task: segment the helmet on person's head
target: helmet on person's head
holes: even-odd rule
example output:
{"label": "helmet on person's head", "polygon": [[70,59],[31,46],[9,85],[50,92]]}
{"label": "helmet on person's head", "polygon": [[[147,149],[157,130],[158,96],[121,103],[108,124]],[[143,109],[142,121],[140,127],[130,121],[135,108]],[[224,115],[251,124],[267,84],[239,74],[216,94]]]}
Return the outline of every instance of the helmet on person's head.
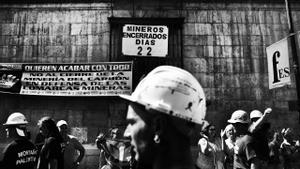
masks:
{"label": "helmet on person's head", "polygon": [[27,119],[26,118],[22,113],[16,112],[14,113],[13,113],[8,117],[7,121],[3,125],[8,128],[12,127],[16,129],[15,130],[18,135],[23,137],[26,136],[26,129],[25,125],[29,124],[28,123]]}
{"label": "helmet on person's head", "polygon": [[65,120],[61,120],[59,121],[58,121],[56,125],[58,126],[56,127],[59,127],[63,125],[64,125],[68,126],[67,122]]}
{"label": "helmet on person's head", "polygon": [[195,123],[202,124],[206,115],[206,100],[205,95],[203,89],[200,84],[194,76],[188,72],[182,69],[172,66],[159,66],[150,72],[138,85],[132,95],[120,95],[120,97],[131,102],[138,103],[145,106],[147,109],[151,109],[190,121]]}
{"label": "helmet on person's head", "polygon": [[227,121],[230,123],[242,123],[246,124],[250,122],[248,114],[243,110],[237,110],[233,112],[230,119]]}
{"label": "helmet on person's head", "polygon": [[261,112],[258,110],[255,110],[251,111],[250,115],[250,119],[257,118],[261,118],[263,116],[262,112]]}
{"label": "helmet on person's head", "polygon": [[8,118],[6,122],[7,123],[2,124],[5,126],[23,125],[29,124],[28,123],[28,122],[26,118],[22,113],[16,112],[14,113],[12,113]]}

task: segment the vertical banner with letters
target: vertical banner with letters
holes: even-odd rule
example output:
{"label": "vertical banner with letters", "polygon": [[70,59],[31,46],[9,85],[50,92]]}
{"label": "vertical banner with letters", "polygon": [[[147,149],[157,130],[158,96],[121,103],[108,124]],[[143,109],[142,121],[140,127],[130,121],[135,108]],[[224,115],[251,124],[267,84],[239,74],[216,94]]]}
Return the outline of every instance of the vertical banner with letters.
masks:
{"label": "vertical banner with letters", "polygon": [[132,91],[132,62],[105,62],[101,63],[77,64],[26,64],[4,63],[0,63],[0,92],[16,93],[24,95],[34,95],[57,96],[116,96],[120,94],[130,94]]}
{"label": "vertical banner with letters", "polygon": [[127,24],[123,26],[122,47],[122,54],[125,55],[137,56],[160,57],[166,57],[168,54],[168,36],[169,31],[167,26],[151,25],[139,25]]}
{"label": "vertical banner with letters", "polygon": [[289,39],[285,38],[271,45],[266,48],[267,57],[268,65],[269,87],[269,89],[272,89],[282,87],[286,85],[290,85],[291,83],[290,72],[289,59],[289,55],[288,40]]}

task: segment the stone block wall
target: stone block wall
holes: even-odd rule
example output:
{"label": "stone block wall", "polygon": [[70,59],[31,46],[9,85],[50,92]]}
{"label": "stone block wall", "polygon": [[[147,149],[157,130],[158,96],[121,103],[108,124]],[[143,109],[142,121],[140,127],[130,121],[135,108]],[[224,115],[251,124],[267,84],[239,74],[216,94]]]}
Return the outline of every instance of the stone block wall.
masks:
{"label": "stone block wall", "polygon": [[[272,90],[268,90],[268,67],[267,62],[266,47],[288,36],[289,33],[287,17],[285,6],[283,2],[268,2],[246,1],[241,3],[231,2],[224,3],[219,1],[203,2],[187,1],[182,2],[176,1],[172,4],[148,3],[144,1],[137,2],[133,11],[130,4],[120,9],[113,11],[113,15],[119,17],[130,17],[134,16],[138,18],[165,17],[169,18],[176,17],[184,17],[183,34],[183,62],[184,67],[195,75],[203,86],[207,97],[212,102],[208,108],[208,120],[214,122],[219,129],[225,126],[227,120],[233,111],[239,109],[243,109],[249,112],[254,109],[263,110],[270,106],[273,110],[270,120],[274,129],[279,129],[283,127],[292,127],[299,131],[299,113],[289,106],[289,102],[297,100],[295,83],[293,71],[291,75],[292,81],[292,85]],[[292,15],[295,31],[299,31],[300,22],[299,20],[300,12],[299,3],[292,1]],[[125,13],[122,9],[129,9]],[[292,65],[292,58],[290,58],[290,65]],[[300,37],[298,33],[296,36]]]}
{"label": "stone block wall", "polygon": [[[110,4],[102,3],[97,4],[80,4],[82,5],[70,4],[12,5],[1,6],[0,15],[0,62],[23,63],[75,63],[102,62],[109,61],[109,27],[108,18],[110,14],[109,8]],[[76,98],[46,97],[31,97],[1,94],[0,104],[1,116],[1,123],[5,121],[9,113],[17,111],[24,113],[29,118],[31,131],[34,139],[38,129],[36,125],[39,119],[44,116],[50,116],[57,120],[64,119],[68,121],[71,127],[87,130],[87,135],[84,139],[85,142],[93,142],[100,131],[104,132],[110,127],[114,125],[121,125],[120,117],[125,117],[124,113],[117,118],[112,119],[111,116],[119,113],[117,108],[114,108],[114,99],[108,98]],[[1,140],[5,139],[4,127],[0,127]],[[119,105],[116,107],[125,107]]]}
{"label": "stone block wall", "polygon": [[75,5],[61,5],[49,4],[51,5],[29,6],[30,7],[20,5],[8,9],[4,6],[1,7],[0,16],[1,29],[0,40],[0,55],[1,53],[0,62],[22,62],[45,63],[64,63],[95,62],[106,61],[108,60],[109,30],[109,24],[107,19],[110,15],[107,4],[98,4],[82,5],[78,7]]}
{"label": "stone block wall", "polygon": [[[292,85],[277,89],[269,90],[267,68],[266,47],[288,35],[288,27],[284,3],[257,2],[253,1],[236,3],[213,1],[209,2],[187,1],[138,1],[133,6],[132,1],[114,1],[115,4],[105,3],[77,4],[79,3],[6,5],[0,6],[0,62],[67,63],[106,62],[110,60],[109,46],[110,30],[108,17],[167,18],[174,18],[181,17],[185,18],[183,26],[183,67],[195,75],[204,88],[207,98],[211,103],[208,109],[208,121],[213,121],[219,130],[224,127],[232,112],[237,109],[243,109],[247,111],[258,109],[262,111],[267,107],[272,107],[273,112],[270,118],[274,130],[284,127],[292,127],[299,131],[299,116],[298,112],[290,110],[289,101],[297,99],[294,75],[292,74]],[[52,117],[56,120],[64,119],[68,121],[71,127],[80,129],[78,134],[86,135],[82,139],[86,144],[88,150],[82,168],[96,168],[98,152],[93,143],[98,133],[105,131],[112,126],[125,126],[126,106],[121,100],[116,97],[73,98],[24,96],[0,94],[0,123],[4,123],[10,112],[19,111],[28,116],[30,123],[29,128],[32,133],[32,140],[38,131],[36,124],[40,118],[47,115]],[[300,22],[300,4],[293,1],[292,11],[295,30],[299,32]],[[0,143],[4,142],[5,131],[0,125]]]}
{"label": "stone block wall", "polygon": [[[113,4],[101,2],[88,4],[72,3],[2,5],[0,12],[0,62],[65,63],[81,63],[109,61],[110,57],[109,49],[110,31],[108,17],[166,18],[174,18],[181,17],[185,18],[183,26],[183,67],[194,74],[203,86],[207,97],[212,102],[208,108],[208,120],[214,122],[219,130],[226,125],[226,121],[234,110],[241,109],[248,111],[255,109],[263,110],[267,107],[272,107],[274,111],[271,116],[271,121],[274,128],[293,127],[299,130],[299,113],[290,110],[288,104],[290,100],[296,100],[295,82],[292,74],[292,85],[278,89],[268,90],[267,62],[265,48],[271,44],[287,36],[288,32],[287,20],[284,3],[257,2],[253,1],[236,3],[214,1],[210,2],[187,1],[139,1],[133,5],[131,1],[117,1]],[[92,143],[99,131],[105,130],[109,127],[116,125],[124,126],[126,106],[117,97],[85,98],[35,97],[0,94],[0,123],[4,122],[9,113],[15,111],[21,111],[29,117],[31,122],[30,128],[37,133],[36,124],[39,118],[45,115],[51,115],[55,120],[63,119],[68,120],[71,126],[80,127],[87,130],[87,142]],[[295,30],[299,31],[300,21],[300,4],[293,1],[292,10]],[[1,138],[5,135],[4,131],[1,125],[0,130]]]}
{"label": "stone block wall", "polygon": [[[268,88],[268,69],[267,62],[266,47],[288,36],[289,29],[288,28],[286,11],[283,4],[277,3],[270,4],[254,3],[228,4],[218,3],[218,6],[214,3],[189,3],[184,7],[186,16],[184,27],[184,62],[185,68],[191,71],[198,79],[205,89],[207,98],[213,102],[208,109],[209,110],[208,119],[217,124],[224,124],[234,110],[239,109],[243,109],[249,112],[254,109],[258,109],[262,111],[269,106],[274,110],[271,116],[271,121],[274,128],[278,128],[292,126],[297,129],[299,126],[299,112],[291,111],[288,106],[288,102],[297,98],[295,88],[295,83],[294,78],[291,86],[270,90]],[[294,28],[298,31],[300,11],[296,4],[293,9]]]}

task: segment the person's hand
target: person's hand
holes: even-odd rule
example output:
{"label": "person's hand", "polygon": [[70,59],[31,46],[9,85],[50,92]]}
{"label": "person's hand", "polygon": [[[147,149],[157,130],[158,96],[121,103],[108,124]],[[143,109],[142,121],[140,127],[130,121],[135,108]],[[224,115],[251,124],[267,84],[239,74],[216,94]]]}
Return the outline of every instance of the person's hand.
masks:
{"label": "person's hand", "polygon": [[221,130],[220,134],[221,138],[225,138],[226,134],[226,131],[222,129]]}
{"label": "person's hand", "polygon": [[265,116],[269,116],[272,111],[272,109],[271,108],[267,108],[266,110],[265,108],[264,115]]}
{"label": "person's hand", "polygon": [[19,80],[16,76],[3,74],[0,78],[0,88],[9,89],[13,87]]}

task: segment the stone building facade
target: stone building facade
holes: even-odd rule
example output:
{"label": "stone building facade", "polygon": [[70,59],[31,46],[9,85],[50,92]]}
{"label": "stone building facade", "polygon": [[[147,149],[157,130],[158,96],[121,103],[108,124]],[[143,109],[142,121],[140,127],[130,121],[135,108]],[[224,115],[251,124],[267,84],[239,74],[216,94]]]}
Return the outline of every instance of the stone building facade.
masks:
{"label": "stone building facade", "polygon": [[[159,64],[167,64],[179,66],[189,71],[195,75],[204,88],[207,98],[210,102],[208,109],[208,121],[212,121],[220,129],[226,125],[226,121],[234,110],[243,109],[249,112],[254,109],[263,110],[268,107],[272,108],[271,122],[273,129],[280,129],[284,127],[292,127],[299,131],[299,115],[292,103],[297,99],[297,95],[294,76],[292,72],[292,85],[272,90],[268,90],[268,71],[266,51],[266,47],[286,37],[289,33],[284,1],[203,1],[183,0],[163,1],[155,0],[151,1],[117,0],[112,1],[104,0],[85,2],[78,1],[48,0],[43,2],[31,1],[23,2],[17,0],[0,3],[0,63],[85,63],[133,60],[136,67],[133,73],[135,77],[135,84],[142,74]],[[29,96],[0,93],[0,122],[3,123],[11,112],[19,111],[25,114],[30,122],[29,127],[33,137],[38,131],[36,124],[41,117],[47,115],[57,120],[63,119],[67,120],[75,133],[84,135],[83,141],[91,145],[100,131],[104,131],[113,126],[125,127],[126,104],[116,97],[87,97]],[[169,46],[169,54],[165,59],[153,58],[137,58],[122,55],[118,41],[118,26],[125,23],[150,24],[166,24],[171,27]],[[295,30],[298,31],[300,26],[300,3],[292,0],[292,15]],[[0,142],[5,143],[5,131],[1,125],[0,130]],[[95,159],[85,159],[90,165],[96,165]],[[97,150],[91,149],[92,154]]]}

